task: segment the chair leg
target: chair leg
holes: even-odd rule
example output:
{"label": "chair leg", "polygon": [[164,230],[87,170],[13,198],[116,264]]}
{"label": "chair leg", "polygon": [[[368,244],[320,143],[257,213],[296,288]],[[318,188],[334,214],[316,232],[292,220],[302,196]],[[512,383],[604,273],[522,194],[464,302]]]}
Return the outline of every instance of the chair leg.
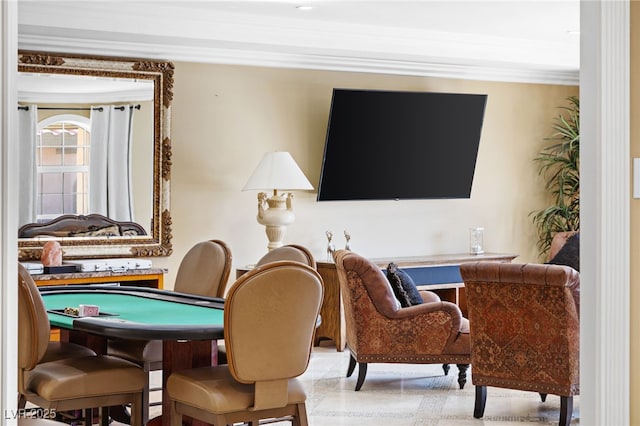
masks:
{"label": "chair leg", "polygon": [[144,372],[146,376],[146,379],[142,395],[142,402],[141,406],[142,414],[142,424],[146,425],[149,420],[150,393],[150,373],[151,365],[149,362],[145,362],[142,366]]}
{"label": "chair leg", "polygon": [[463,390],[467,380],[467,370],[469,366],[468,364],[457,364],[457,365],[459,372],[458,378],[459,388]]}
{"label": "chair leg", "polygon": [[357,363],[355,357],[352,355],[350,355],[348,368],[346,377],[350,377],[352,374],[355,368]]}
{"label": "chair leg", "polygon": [[484,414],[486,404],[487,390],[486,386],[475,386],[475,397],[474,418],[482,418]]}
{"label": "chair leg", "polygon": [[573,396],[561,396],[561,404],[560,415],[559,426],[569,426],[571,422],[572,415],[573,409]]}
{"label": "chair leg", "polygon": [[297,404],[297,414],[295,417],[296,421],[294,424],[298,426],[308,426],[308,420],[306,408],[306,404],[304,403],[301,403]]}
{"label": "chair leg", "polygon": [[449,372],[450,368],[450,365],[448,364],[442,364],[443,372],[444,370],[444,375],[447,376]]}
{"label": "chair leg", "polygon": [[142,394],[136,394],[131,404],[131,419],[130,426],[146,426],[142,419],[144,410],[144,407],[142,406],[143,396]]}
{"label": "chair leg", "polygon": [[544,402],[546,401],[547,395],[546,393],[539,393],[540,397],[541,397],[541,401]]}
{"label": "chair leg", "polygon": [[359,391],[362,386],[366,376],[367,368],[367,363],[359,363],[358,372],[358,377],[355,389],[355,391]]}
{"label": "chair leg", "polygon": [[171,402],[170,400],[171,407],[170,426],[181,426],[182,424],[182,414],[178,412],[177,408],[177,404],[176,401],[172,400]]}
{"label": "chair leg", "polygon": [[[85,409],[80,411],[80,417],[84,416],[85,425],[92,425],[93,423],[93,409],[91,408],[87,408]],[[84,414],[81,414],[83,410]],[[102,408],[99,409],[102,410]]]}
{"label": "chair leg", "polygon": [[[110,412],[109,407],[100,407],[99,412],[99,422],[100,426],[108,426],[110,422]],[[92,420],[88,421],[87,420],[87,424],[91,424]]]}

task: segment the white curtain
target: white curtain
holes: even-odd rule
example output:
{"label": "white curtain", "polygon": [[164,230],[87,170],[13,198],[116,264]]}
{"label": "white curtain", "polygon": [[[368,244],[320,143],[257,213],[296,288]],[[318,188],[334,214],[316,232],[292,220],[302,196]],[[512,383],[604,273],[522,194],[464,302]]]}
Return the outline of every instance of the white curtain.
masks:
{"label": "white curtain", "polygon": [[91,116],[91,141],[89,207],[91,213],[98,213],[118,221],[134,221],[131,181],[131,162],[132,130],[133,117],[135,109],[129,105],[118,106],[110,105],[92,107]]}
{"label": "white curtain", "polygon": [[21,226],[28,223],[36,222],[36,199],[37,195],[36,166],[35,150],[37,133],[37,105],[29,105],[18,109],[18,130],[17,135],[18,139],[19,177],[19,206],[18,225]]}

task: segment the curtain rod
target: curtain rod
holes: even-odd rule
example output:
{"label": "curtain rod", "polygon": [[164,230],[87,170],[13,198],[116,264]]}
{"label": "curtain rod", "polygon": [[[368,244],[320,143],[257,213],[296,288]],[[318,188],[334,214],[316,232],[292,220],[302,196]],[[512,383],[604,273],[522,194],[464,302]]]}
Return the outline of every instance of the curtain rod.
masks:
{"label": "curtain rod", "polygon": [[[103,107],[91,107],[93,108],[85,107],[39,107],[38,110],[94,110],[103,111]],[[29,106],[18,106],[18,109],[27,111],[29,110]],[[134,108],[138,110],[142,107],[138,104],[130,106],[130,108]],[[113,108],[119,110],[124,111],[125,106],[121,106]]]}

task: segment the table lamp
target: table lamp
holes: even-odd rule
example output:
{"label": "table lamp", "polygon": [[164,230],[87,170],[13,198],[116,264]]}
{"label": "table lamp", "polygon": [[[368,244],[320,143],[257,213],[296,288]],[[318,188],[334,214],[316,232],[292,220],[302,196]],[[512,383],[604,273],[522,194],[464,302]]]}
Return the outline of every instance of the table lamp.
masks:
{"label": "table lamp", "polygon": [[262,191],[258,195],[258,208],[257,221],[266,227],[266,232],[269,242],[268,246],[269,250],[282,246],[287,226],[294,222],[295,218],[292,208],[292,192],[279,192],[277,191],[310,190],[314,189],[302,171],[288,152],[268,152],[264,156],[245,185],[242,190],[266,190],[273,191],[272,195]]}

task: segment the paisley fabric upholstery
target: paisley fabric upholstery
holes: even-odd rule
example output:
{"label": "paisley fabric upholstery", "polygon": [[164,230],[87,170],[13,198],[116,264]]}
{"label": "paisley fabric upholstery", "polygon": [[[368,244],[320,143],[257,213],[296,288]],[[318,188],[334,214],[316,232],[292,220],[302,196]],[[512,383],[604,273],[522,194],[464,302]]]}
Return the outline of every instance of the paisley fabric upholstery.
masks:
{"label": "paisley fabric upholstery", "polygon": [[358,363],[445,363],[468,364],[470,359],[470,348],[467,319],[463,318],[457,305],[449,302],[435,301],[428,292],[423,304],[398,309],[393,292],[380,268],[366,258],[345,250],[339,250],[336,254],[336,263],[344,304],[347,346]]}
{"label": "paisley fabric upholstery", "polygon": [[479,262],[461,265],[461,274],[465,284],[471,330],[471,346],[472,380],[475,386],[493,386],[566,396],[579,395],[579,273],[570,267],[557,265],[517,264]]}

